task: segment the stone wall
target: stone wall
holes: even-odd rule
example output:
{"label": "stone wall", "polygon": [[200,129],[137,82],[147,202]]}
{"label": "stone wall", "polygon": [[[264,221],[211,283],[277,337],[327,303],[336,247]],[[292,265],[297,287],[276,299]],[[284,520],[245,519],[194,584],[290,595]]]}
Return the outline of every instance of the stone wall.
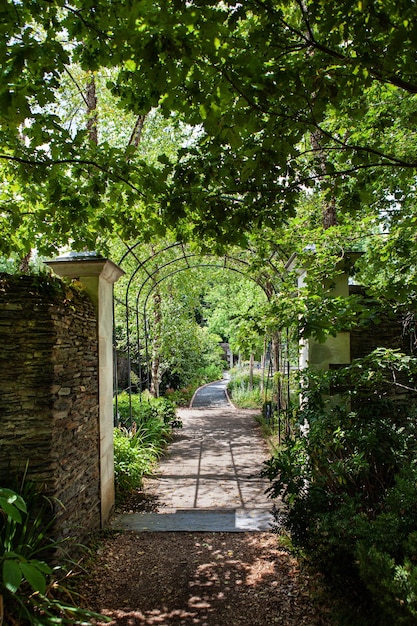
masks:
{"label": "stone wall", "polygon": [[96,311],[87,295],[50,277],[8,276],[0,273],[0,485],[13,486],[15,479],[23,473],[28,462],[28,478],[37,483],[44,493],[60,501],[63,506],[56,504],[55,538],[71,537],[81,542],[90,530],[100,527],[99,399],[98,380],[98,348]]}
{"label": "stone wall", "polygon": [[[376,349],[380,347],[399,351],[407,355],[415,356],[415,325],[414,316],[387,304],[385,311],[381,310],[380,306],[376,307],[371,298],[366,298],[364,288],[359,286],[350,286],[350,293],[362,295],[365,299],[369,311],[375,310],[375,318],[371,316],[367,327],[353,328],[350,333],[350,342],[351,360],[364,358]],[[395,400],[397,407],[407,406],[407,412],[412,405],[416,407],[417,399],[417,380],[416,376],[408,371],[396,371],[395,380],[386,386],[385,393],[386,399]]]}
{"label": "stone wall", "polygon": [[[369,354],[378,347],[382,347],[399,350],[406,354],[411,354],[412,348],[410,341],[410,335],[406,330],[404,326],[404,313],[395,313],[393,308],[388,306],[385,312],[381,312],[379,306],[375,313],[375,321],[370,321],[367,327],[353,328],[350,332],[350,346],[351,360],[364,357]],[[363,287],[357,286],[350,286],[350,294],[357,294],[365,296],[365,291]],[[370,311],[373,308],[372,299],[368,298],[368,307]]]}

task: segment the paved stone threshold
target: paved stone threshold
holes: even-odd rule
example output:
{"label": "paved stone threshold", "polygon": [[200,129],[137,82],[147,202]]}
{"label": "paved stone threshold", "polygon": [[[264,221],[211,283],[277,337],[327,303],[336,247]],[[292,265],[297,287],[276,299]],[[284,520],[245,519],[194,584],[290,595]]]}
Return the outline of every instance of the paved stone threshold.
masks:
{"label": "paved stone threshold", "polygon": [[249,510],[217,509],[210,510],[194,509],[179,509],[170,513],[131,513],[119,515],[111,524],[114,529],[155,532],[198,532],[202,531],[221,532],[244,532],[269,531],[273,522],[273,516],[271,511],[258,509]]}

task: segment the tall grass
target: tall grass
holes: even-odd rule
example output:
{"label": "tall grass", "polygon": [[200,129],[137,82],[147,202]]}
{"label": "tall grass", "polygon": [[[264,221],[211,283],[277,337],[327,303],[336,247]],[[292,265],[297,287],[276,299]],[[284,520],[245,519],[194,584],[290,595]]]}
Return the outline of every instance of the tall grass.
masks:
{"label": "tall grass", "polygon": [[231,377],[228,386],[228,391],[234,404],[240,408],[244,408],[261,409],[265,401],[270,399],[270,389],[268,394],[265,394],[266,384],[262,390],[262,376],[260,372],[255,370],[253,373],[252,386],[248,369],[235,368],[231,370]]}

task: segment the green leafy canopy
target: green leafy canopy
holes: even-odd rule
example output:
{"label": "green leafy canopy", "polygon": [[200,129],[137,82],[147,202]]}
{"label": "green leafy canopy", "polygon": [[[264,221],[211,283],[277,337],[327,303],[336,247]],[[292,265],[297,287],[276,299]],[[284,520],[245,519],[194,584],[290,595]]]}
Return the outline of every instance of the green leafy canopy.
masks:
{"label": "green leafy canopy", "polygon": [[[1,114],[0,143],[2,252],[23,252],[34,246],[47,252],[69,242],[74,248],[91,247],[109,231],[146,237],[169,226],[183,239],[210,239],[247,245],[248,233],[266,226],[277,229],[295,212],[300,192],[309,188],[328,200],[339,199],[339,209],[357,213],[361,209],[386,207],[393,193],[404,213],[413,210],[415,166],[416,72],[414,3],[374,0],[352,3],[345,0],[334,7],[323,0],[300,3],[294,0],[233,2],[132,2],[123,0],[94,3],[77,0],[69,5],[61,1],[23,3],[11,0],[2,4],[0,15]],[[189,140],[180,139],[174,160],[161,148],[148,160],[121,143],[118,127],[99,118],[99,143],[92,142],[87,127],[85,88],[74,67],[94,77],[107,76],[99,86],[99,102],[111,90],[113,119],[132,120],[158,107],[168,121],[174,114],[187,125]],[[78,113],[65,114],[69,82]]]}

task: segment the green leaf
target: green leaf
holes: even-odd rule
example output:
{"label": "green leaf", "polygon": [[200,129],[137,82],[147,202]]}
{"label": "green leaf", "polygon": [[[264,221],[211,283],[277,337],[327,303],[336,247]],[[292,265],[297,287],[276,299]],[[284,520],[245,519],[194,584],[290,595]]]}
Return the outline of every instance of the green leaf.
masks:
{"label": "green leaf", "polygon": [[46,589],[46,580],[44,574],[40,570],[38,566],[36,561],[30,561],[26,562],[20,562],[20,568],[22,573],[27,582],[30,584],[34,591],[44,594]]}
{"label": "green leaf", "polygon": [[17,507],[7,501],[0,498],[0,508],[5,512],[7,516],[15,521],[15,522],[20,523],[22,522],[22,518],[20,512]]}
{"label": "green leaf", "polygon": [[5,488],[0,488],[0,500],[6,500],[10,503],[13,504],[23,512],[27,512],[26,504],[22,497],[12,490]]}
{"label": "green leaf", "polygon": [[13,491],[9,489],[5,488],[0,488],[0,509],[3,509],[7,516],[12,519],[17,523],[21,523],[22,520],[20,511],[26,513],[26,505],[22,497],[17,494]]}
{"label": "green leaf", "polygon": [[5,587],[13,593],[15,593],[19,587],[21,583],[22,577],[22,572],[20,568],[19,560],[12,558],[6,558],[3,563],[2,574],[3,572],[3,583]]}
{"label": "green leaf", "polygon": [[207,117],[207,110],[204,104],[200,104],[199,111],[202,119],[205,120]]}
{"label": "green leaf", "polygon": [[34,559],[33,558],[30,562],[40,571],[48,575],[52,575],[52,570],[50,566],[46,563],[45,562]]}

